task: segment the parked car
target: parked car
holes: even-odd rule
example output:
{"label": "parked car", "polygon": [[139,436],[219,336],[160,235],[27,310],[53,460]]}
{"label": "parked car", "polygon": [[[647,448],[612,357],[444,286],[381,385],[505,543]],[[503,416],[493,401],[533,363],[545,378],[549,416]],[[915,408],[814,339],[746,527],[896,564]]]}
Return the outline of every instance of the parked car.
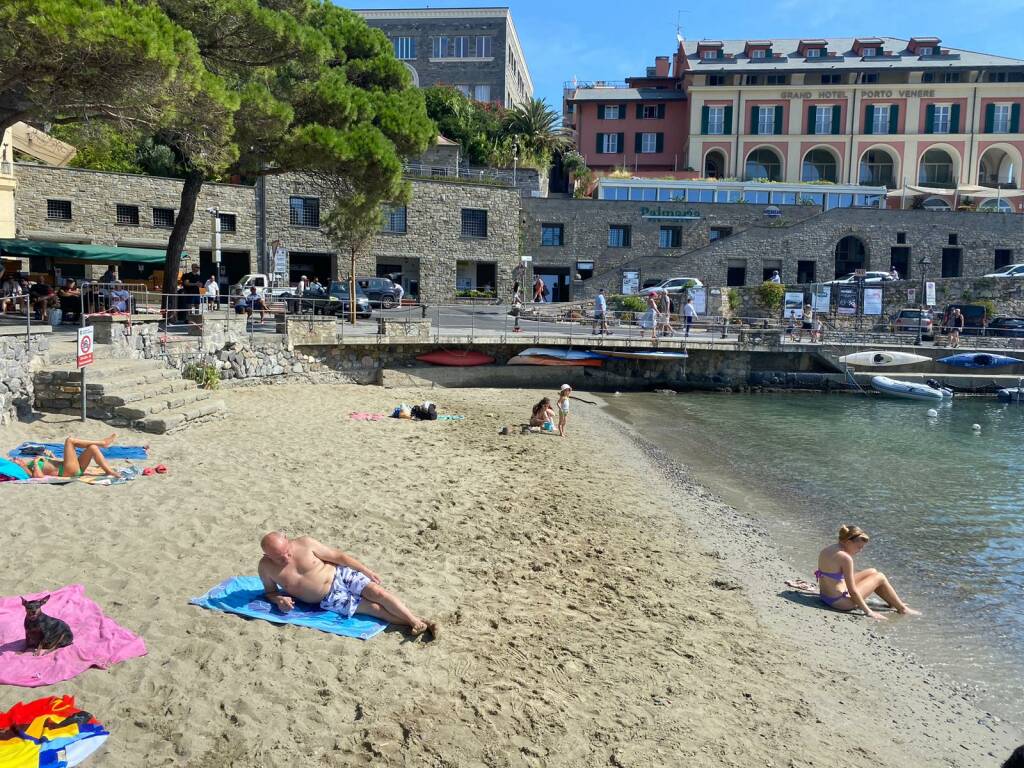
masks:
{"label": "parked car", "polygon": [[975,304],[958,304],[947,305],[944,310],[941,327],[944,332],[948,332],[949,325],[953,309],[959,308],[964,319],[962,335],[983,335],[988,324],[987,309],[985,305]]}
{"label": "parked car", "polygon": [[277,276],[260,273],[245,274],[237,283],[229,287],[229,295],[248,295],[250,287],[256,287],[258,294],[266,299],[277,298],[294,293],[295,289],[282,282],[278,282]]}
{"label": "parked car", "polygon": [[858,278],[854,272],[832,281],[828,284],[848,284],[855,283],[861,280],[866,284],[885,282],[895,280],[890,273],[881,271],[867,271],[863,278]]}
{"label": "parked car", "polygon": [[390,309],[397,306],[400,292],[398,288],[393,281],[385,277],[356,277],[357,286],[365,294],[372,305],[377,305],[385,309]]}
{"label": "parked car", "polygon": [[703,283],[696,278],[688,277],[678,277],[669,279],[663,281],[658,285],[640,290],[638,295],[645,296],[654,293],[661,293],[666,291],[670,294],[677,294],[681,293],[687,289],[697,287],[702,287]]}
{"label": "parked car", "polygon": [[1024,277],[1024,264],[1009,264],[1002,268],[991,273],[984,275],[985,278],[1006,277]]}
{"label": "parked car", "polygon": [[1001,337],[1024,338],[1024,318],[1014,317],[996,317],[990,321],[987,327],[987,335]]}
{"label": "parked car", "polygon": [[897,313],[894,320],[895,332],[900,333],[918,334],[919,327],[923,339],[934,340],[934,320],[932,311],[915,308],[904,308]]}
{"label": "parked car", "polygon": [[[328,290],[307,289],[300,295],[296,292],[280,297],[286,302],[287,311],[292,314],[311,313],[316,315],[325,314],[330,314],[341,317],[347,316],[350,310],[349,293],[349,286],[347,281],[332,281]],[[357,317],[368,318],[372,316],[372,307],[367,297],[357,285],[356,308]]]}

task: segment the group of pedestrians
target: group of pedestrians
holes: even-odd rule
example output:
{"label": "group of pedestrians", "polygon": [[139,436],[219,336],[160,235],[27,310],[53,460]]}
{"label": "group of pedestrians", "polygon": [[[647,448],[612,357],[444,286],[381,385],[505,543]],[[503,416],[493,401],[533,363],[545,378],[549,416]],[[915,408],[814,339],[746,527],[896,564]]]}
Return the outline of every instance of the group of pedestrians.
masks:
{"label": "group of pedestrians", "polygon": [[[672,311],[672,301],[667,289],[660,292],[653,291],[646,296],[648,310],[646,311],[644,325],[649,325],[651,329],[652,339],[656,340],[659,336],[672,336],[676,332],[671,323]],[[691,297],[687,296],[679,314],[684,324],[683,333],[684,337],[688,337],[697,313]]]}

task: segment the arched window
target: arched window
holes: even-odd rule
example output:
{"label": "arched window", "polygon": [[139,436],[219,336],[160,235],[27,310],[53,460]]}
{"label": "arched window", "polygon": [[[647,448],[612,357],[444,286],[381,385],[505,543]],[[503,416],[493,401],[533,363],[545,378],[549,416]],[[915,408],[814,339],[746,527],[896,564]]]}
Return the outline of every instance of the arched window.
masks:
{"label": "arched window", "polygon": [[833,153],[826,149],[818,148],[810,151],[805,155],[802,165],[801,182],[827,181],[835,183],[838,178],[837,162]]}
{"label": "arched window", "polygon": [[860,184],[871,186],[884,186],[890,189],[895,188],[895,165],[891,156],[883,150],[873,149],[867,151],[863,156],[860,163]]}
{"label": "arched window", "polygon": [[849,235],[844,237],[835,246],[835,273],[837,278],[843,277],[860,269],[867,269],[865,244],[857,236]]}
{"label": "arched window", "polygon": [[928,197],[922,204],[922,208],[933,211],[949,211],[950,207],[949,203],[943,199],[938,197]]}
{"label": "arched window", "polygon": [[980,158],[979,169],[978,185],[982,186],[1005,189],[1016,189],[1018,170],[1015,166],[1013,159],[1006,151],[997,147],[991,147],[984,152]]}
{"label": "arched window", "polygon": [[770,181],[782,181],[782,167],[781,158],[774,150],[767,148],[760,148],[750,153],[747,158],[745,172],[747,180],[766,179]]}
{"label": "arched window", "polygon": [[954,187],[956,183],[956,174],[953,160],[948,152],[942,149],[933,148],[926,151],[922,157],[920,163],[918,182],[924,186],[948,188]]}
{"label": "arched window", "polygon": [[719,150],[712,150],[707,153],[705,158],[703,175],[707,178],[712,178],[721,179],[725,177],[726,159],[724,153]]}
{"label": "arched window", "polygon": [[979,204],[977,210],[980,211],[1006,213],[1014,213],[1014,208],[1006,199],[1000,198],[990,198]]}

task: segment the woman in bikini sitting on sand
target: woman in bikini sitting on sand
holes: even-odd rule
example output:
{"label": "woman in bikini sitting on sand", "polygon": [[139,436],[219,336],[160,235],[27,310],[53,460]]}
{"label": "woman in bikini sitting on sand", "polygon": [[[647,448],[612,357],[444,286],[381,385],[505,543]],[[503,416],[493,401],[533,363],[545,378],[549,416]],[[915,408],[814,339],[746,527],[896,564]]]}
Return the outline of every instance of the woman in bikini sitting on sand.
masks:
{"label": "woman in bikini sitting on sand", "polygon": [[555,413],[549,398],[545,397],[533,407],[530,422],[530,427],[539,427],[544,428],[550,431],[554,431],[554,421]]}
{"label": "woman in bikini sitting on sand", "polygon": [[[58,460],[54,454],[48,451],[40,456],[23,460],[18,458],[16,462],[26,470],[32,478],[55,477],[81,477],[93,462],[106,474],[112,477],[119,477],[119,472],[108,463],[102,454],[101,448],[106,448],[113,444],[116,435],[112,434],[103,440],[89,440],[67,437],[64,443],[63,459]],[[77,451],[78,447],[84,449],[80,455]]]}
{"label": "woman in bikini sitting on sand", "polygon": [[838,543],[828,546],[819,553],[818,566],[815,575],[819,582],[820,600],[834,610],[847,612],[859,607],[868,617],[883,621],[886,617],[872,610],[866,602],[866,598],[875,593],[900,614],[911,615],[920,615],[919,611],[912,609],[902,601],[884,574],[873,568],[859,571],[854,570],[854,555],[859,554],[869,540],[868,534],[855,525],[844,525],[839,529]]}

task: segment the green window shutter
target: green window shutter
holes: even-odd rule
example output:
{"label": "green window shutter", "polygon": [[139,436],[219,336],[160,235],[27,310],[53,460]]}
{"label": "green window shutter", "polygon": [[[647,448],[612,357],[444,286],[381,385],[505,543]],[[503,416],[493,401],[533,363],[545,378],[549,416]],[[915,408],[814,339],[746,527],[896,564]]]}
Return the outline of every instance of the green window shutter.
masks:
{"label": "green window shutter", "polygon": [[723,132],[727,135],[732,133],[733,106],[726,106],[724,109]]}
{"label": "green window shutter", "polygon": [[642,133],[638,132],[634,134],[634,151],[639,154],[642,150]]}
{"label": "green window shutter", "polygon": [[753,135],[758,133],[758,125],[759,107],[753,106],[751,109],[751,120],[749,133]]}
{"label": "green window shutter", "polygon": [[664,119],[666,112],[666,104],[662,103],[657,105],[657,115],[658,119]]}
{"label": "green window shutter", "polygon": [[605,120],[605,105],[601,104],[597,106],[598,116],[598,120]]}
{"label": "green window shutter", "polygon": [[603,153],[603,141],[604,133],[596,133],[596,153]]}
{"label": "green window shutter", "polygon": [[781,135],[784,133],[783,128],[783,106],[776,106],[774,116],[774,131],[775,135]]}
{"label": "green window shutter", "polygon": [[627,104],[619,104],[618,119],[625,119],[625,115],[627,114]]}
{"label": "green window shutter", "polygon": [[840,105],[834,105],[831,107],[832,113],[832,135],[838,135],[842,132],[841,117],[841,109]]}
{"label": "green window shutter", "polygon": [[624,136],[626,135],[623,133],[618,133],[617,146],[619,153],[624,153],[625,151]]}
{"label": "green window shutter", "polygon": [[985,108],[984,126],[983,133],[993,133],[994,127],[994,123],[995,105],[990,103]]}
{"label": "green window shutter", "polygon": [[889,134],[898,134],[899,112],[899,105],[891,105],[889,108],[890,113],[889,118]]}
{"label": "green window shutter", "polygon": [[867,105],[865,109],[865,115],[864,120],[863,133],[869,135],[873,133],[874,112],[875,108],[874,105]]}
{"label": "green window shutter", "polygon": [[960,104],[953,104],[951,110],[950,133],[960,133]]}
{"label": "green window shutter", "polygon": [[1011,107],[1010,128],[1010,132],[1015,134],[1020,132],[1020,113],[1021,109],[1019,103],[1015,103]]}
{"label": "green window shutter", "polygon": [[929,104],[926,108],[926,112],[924,132],[928,134],[934,133],[935,109],[934,105]]}
{"label": "green window shutter", "polygon": [[635,105],[635,113],[636,119],[643,119],[643,105],[639,103]]}
{"label": "green window shutter", "polygon": [[701,111],[701,127],[700,129],[701,135],[708,135],[709,123],[709,106],[702,106]]}
{"label": "green window shutter", "polygon": [[815,134],[815,125],[816,107],[812,105],[807,108],[807,123],[806,134],[811,135]]}
{"label": "green window shutter", "polygon": [[660,153],[664,151],[664,134],[660,132],[656,134],[656,152]]}

